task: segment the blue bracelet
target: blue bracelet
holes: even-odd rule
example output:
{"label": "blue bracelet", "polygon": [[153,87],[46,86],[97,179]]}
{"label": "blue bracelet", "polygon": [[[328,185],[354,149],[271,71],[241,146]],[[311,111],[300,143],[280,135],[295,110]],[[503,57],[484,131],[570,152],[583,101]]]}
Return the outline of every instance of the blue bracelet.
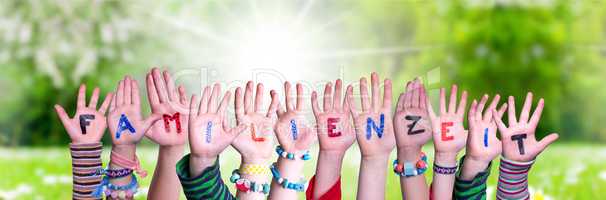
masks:
{"label": "blue bracelet", "polygon": [[421,152],[421,159],[419,160],[414,164],[410,162],[406,162],[402,165],[403,164],[399,164],[399,160],[397,159],[393,161],[394,174],[405,177],[411,177],[415,176],[420,175],[426,172],[428,168],[427,165],[427,157],[425,153]]}
{"label": "blue bracelet", "polygon": [[[290,153],[285,151],[284,150],[281,146],[277,146],[276,148],[276,152],[278,155],[279,156],[286,158],[290,160],[295,160],[295,155],[294,153]],[[309,151],[305,151],[305,152],[300,158],[305,161],[310,159],[311,157]]]}
{"label": "blue bracelet", "polygon": [[230,178],[230,182],[236,184],[236,189],[243,192],[247,192],[249,191],[262,193],[266,195],[268,194],[270,190],[270,186],[268,183],[260,184],[246,179],[242,179],[238,169],[235,169],[232,173],[231,177]]}
{"label": "blue bracelet", "polygon": [[122,198],[127,197],[132,197],[137,191],[138,186],[138,182],[136,176],[133,174],[131,174],[131,181],[129,184],[125,185],[115,185],[110,183],[109,181],[109,177],[105,175],[100,184],[92,193],[93,196],[97,198],[101,198],[102,194],[105,194],[107,196],[112,196],[114,199],[118,197]]}
{"label": "blue bracelet", "polygon": [[302,192],[305,191],[307,184],[306,186],[306,182],[302,177],[300,183],[290,182],[287,179],[281,177],[279,172],[278,171],[275,167],[275,163],[273,164],[272,164],[270,168],[272,173],[273,177],[282,188],[294,190],[298,192]]}

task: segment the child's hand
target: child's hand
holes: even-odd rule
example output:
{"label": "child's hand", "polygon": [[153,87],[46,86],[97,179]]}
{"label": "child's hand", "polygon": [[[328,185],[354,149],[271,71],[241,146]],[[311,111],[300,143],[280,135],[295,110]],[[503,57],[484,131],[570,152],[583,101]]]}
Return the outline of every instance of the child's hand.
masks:
{"label": "child's hand", "polygon": [[116,94],[112,100],[109,111],[108,120],[109,128],[112,135],[112,141],[114,145],[123,145],[137,144],[152,125],[161,118],[161,115],[153,114],[146,119],[142,118],[140,107],[140,102],[139,89],[137,81],[130,78],[127,75],[124,79],[120,81],[116,91]]}
{"label": "child's hand", "polygon": [[84,84],[80,86],[77,101],[77,109],[74,118],[70,119],[63,107],[59,105],[55,105],[55,110],[63,124],[71,139],[73,144],[96,143],[100,142],[107,126],[105,117],[104,115],[108,107],[113,94],[108,92],[99,110],[96,109],[100,91],[99,88],[95,88],[94,90],[88,106],[86,106],[86,87]]}
{"label": "child's hand", "polygon": [[391,105],[391,101],[392,95],[391,91],[392,87],[390,79],[385,79],[384,84],[384,90],[383,101],[380,101],[379,79],[377,73],[372,73],[371,77],[372,91],[372,102],[368,94],[367,82],[365,78],[360,78],[360,87],[362,111],[359,112],[354,104],[353,94],[349,93],[347,97],[349,102],[351,112],[353,116],[356,129],[357,140],[363,157],[368,157],[388,155],[395,146],[395,142],[392,122]]}
{"label": "child's hand", "polygon": [[157,68],[153,68],[151,73],[148,73],[146,79],[148,98],[151,108],[153,114],[162,116],[162,121],[155,123],[149,131],[144,134],[158,145],[165,146],[182,145],[186,142],[188,134],[188,130],[187,126],[188,122],[188,104],[184,88],[179,86],[178,90],[174,87],[174,83],[169,73],[165,70],[162,75]]}
{"label": "child's hand", "polygon": [[[321,151],[334,151],[340,153],[344,152],[352,145],[355,140],[355,135],[350,120],[350,114],[347,110],[349,107],[348,101],[342,99],[342,83],[340,79],[336,81],[334,96],[332,94],[332,83],[327,83],[324,90],[323,111],[320,109],[317,98],[317,93],[314,91],[311,98],[313,111],[316,119]],[[349,85],[346,92],[346,96],[352,93],[353,87]]]}
{"label": "child's hand", "polygon": [[274,147],[273,134],[274,118],[278,103],[277,95],[272,89],[271,94],[271,102],[268,110],[265,114],[262,110],[264,94],[263,96],[264,89],[261,83],[257,84],[254,102],[253,99],[253,85],[252,81],[249,81],[246,86],[243,98],[240,86],[236,89],[235,100],[235,107],[237,124],[246,126],[246,132],[249,134],[240,134],[232,143],[235,149],[242,155],[244,162],[250,162],[265,161],[271,158]]}
{"label": "child's hand", "polygon": [[215,158],[234,140],[236,136],[246,128],[246,126],[241,124],[241,125],[235,128],[230,128],[227,120],[226,109],[230,98],[231,92],[226,92],[221,101],[218,105],[219,96],[218,96],[221,91],[219,84],[216,83],[211,90],[207,85],[204,90],[199,105],[198,105],[196,95],[192,96],[190,105],[189,124],[189,141],[192,155],[197,157],[210,158]]}
{"label": "child's hand", "polygon": [[[467,140],[466,155],[466,160],[467,158],[487,164],[490,162],[501,153],[502,147],[501,142],[496,135],[497,130],[496,123],[493,118],[493,114],[492,110],[496,109],[500,99],[499,95],[495,96],[485,113],[484,110],[485,105],[488,99],[488,95],[484,95],[479,104],[475,99],[472,104],[468,114],[469,125],[470,129],[470,134]],[[501,119],[501,118],[507,107],[507,104],[503,104],[496,114],[495,118]]]}
{"label": "child's hand", "polygon": [[293,153],[307,150],[316,139],[316,133],[308,126],[307,126],[303,111],[303,105],[304,99],[303,92],[303,88],[301,84],[296,85],[297,100],[295,106],[292,98],[291,97],[291,86],[289,82],[285,82],[284,87],[285,93],[286,111],[280,108],[277,109],[278,115],[278,121],[274,128],[276,132],[278,141],[285,151]]}
{"label": "child's hand", "polygon": [[436,154],[436,161],[441,154],[445,154],[456,159],[456,154],[465,147],[467,136],[467,132],[463,125],[463,119],[465,112],[467,97],[467,93],[465,90],[462,94],[461,99],[457,109],[456,105],[457,99],[457,85],[452,85],[448,109],[446,108],[445,91],[444,87],[440,91],[440,116],[436,116],[429,101],[428,104],[428,110],[432,124],[434,143]]}
{"label": "child's hand", "polygon": [[414,153],[420,153],[421,147],[431,139],[432,135],[432,131],[431,124],[429,120],[429,115],[427,111],[427,101],[426,90],[419,79],[415,79],[414,81],[407,83],[406,89],[405,93],[400,94],[394,119],[394,126],[396,135],[395,135],[398,148],[406,151],[410,150]]}
{"label": "child's hand", "polygon": [[[529,120],[529,115],[532,102],[532,93],[528,92],[519,121],[516,120],[515,102],[514,97],[510,96],[508,100],[509,105],[508,110],[509,127],[506,127],[502,120],[496,116],[494,117],[501,135],[503,150],[503,156],[510,160],[524,162],[533,160],[551,143],[558,139],[558,134],[551,134],[547,136],[540,141],[537,141],[535,137],[535,130],[541,116],[544,105],[544,100],[540,99],[536,108],[531,118]],[[496,113],[498,111],[492,110]]]}

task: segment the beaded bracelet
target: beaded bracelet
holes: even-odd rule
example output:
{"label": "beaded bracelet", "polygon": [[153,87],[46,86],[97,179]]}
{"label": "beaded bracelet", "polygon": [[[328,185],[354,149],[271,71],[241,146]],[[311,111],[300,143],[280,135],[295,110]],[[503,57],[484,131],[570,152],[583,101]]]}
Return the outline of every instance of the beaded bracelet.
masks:
{"label": "beaded bracelet", "polygon": [[294,190],[298,192],[304,192],[307,186],[306,182],[302,176],[301,179],[299,183],[289,182],[288,179],[281,177],[280,174],[276,168],[275,163],[270,166],[273,177],[282,188]]}
{"label": "beaded bracelet", "polygon": [[249,192],[249,191],[262,193],[266,195],[269,193],[270,189],[270,185],[267,183],[260,184],[246,179],[242,179],[238,169],[235,169],[232,173],[231,177],[230,178],[230,182],[236,184],[236,189],[242,192]]}
{"label": "beaded bracelet", "polygon": [[240,171],[239,172],[244,175],[266,175],[270,174],[269,169],[266,165],[252,164],[243,164]]}
{"label": "beaded bracelet", "polygon": [[132,174],[133,170],[131,169],[126,168],[120,169],[110,169],[107,168],[103,169],[98,169],[95,173],[95,175],[105,175],[109,177],[111,179],[113,179],[125,177],[131,174]]}
{"label": "beaded bracelet", "polygon": [[404,162],[404,165],[400,164],[398,159],[394,160],[393,165],[394,169],[394,173],[397,175],[405,177],[410,177],[420,175],[427,171],[428,166],[427,163],[427,157],[424,152],[421,152],[421,159],[417,161],[414,165],[410,162]]}
{"label": "beaded bracelet", "polygon": [[443,167],[438,165],[434,163],[433,172],[439,174],[444,174],[446,175],[455,174],[458,167],[458,166],[455,165],[454,167]]}
{"label": "beaded bracelet", "polygon": [[[276,152],[278,155],[279,156],[286,158],[290,160],[295,160],[295,154],[293,153],[288,152],[284,151],[284,150],[281,146],[277,146],[276,148]],[[305,151],[303,155],[300,158],[300,159],[305,161],[310,159],[311,157],[309,153],[309,151]]]}
{"label": "beaded bracelet", "polygon": [[132,198],[137,191],[138,186],[138,182],[136,176],[131,173],[131,181],[126,185],[115,185],[109,182],[109,177],[105,176],[99,186],[93,191],[92,195],[97,198],[100,198],[103,193],[107,196],[111,196],[113,200],[114,199],[121,198],[119,199]]}

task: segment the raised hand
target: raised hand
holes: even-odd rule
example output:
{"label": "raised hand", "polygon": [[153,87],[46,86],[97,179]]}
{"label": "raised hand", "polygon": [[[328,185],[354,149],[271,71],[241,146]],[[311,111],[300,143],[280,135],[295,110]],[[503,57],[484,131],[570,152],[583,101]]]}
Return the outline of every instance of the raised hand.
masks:
{"label": "raised hand", "polygon": [[188,128],[186,127],[188,118],[187,116],[189,111],[187,107],[188,104],[184,88],[181,85],[177,90],[169,73],[165,71],[161,74],[159,69],[155,68],[146,76],[146,83],[149,102],[151,106],[152,114],[158,115],[162,115],[162,121],[155,123],[149,131],[145,133],[147,137],[161,146],[166,146],[181,145],[185,144],[188,134]]}
{"label": "raised hand", "polygon": [[399,150],[408,151],[412,150],[415,153],[419,153],[421,147],[431,139],[432,135],[432,129],[427,108],[427,97],[425,88],[418,78],[413,81],[407,83],[406,87],[406,91],[399,96],[396,112],[393,120],[395,132],[396,142]]}
{"label": "raised hand", "polygon": [[347,93],[347,99],[349,103],[350,110],[353,116],[357,139],[363,157],[368,156],[374,156],[387,155],[393,150],[395,143],[392,121],[391,105],[392,89],[391,81],[388,79],[384,79],[384,93],[382,102],[380,99],[379,79],[377,74],[373,72],[371,76],[372,92],[372,99],[368,94],[368,90],[366,78],[360,78],[360,87],[362,111],[359,111],[355,106],[352,92]]}
{"label": "raised hand", "polygon": [[540,99],[536,108],[530,119],[529,118],[532,102],[533,94],[529,92],[526,97],[522,110],[519,121],[516,119],[515,102],[514,97],[510,96],[508,100],[508,112],[509,128],[504,124],[501,119],[495,116],[494,117],[501,135],[503,150],[503,156],[509,160],[525,162],[534,160],[546,147],[558,139],[558,134],[552,133],[538,142],[535,137],[535,131],[541,116],[544,106],[544,99]]}
{"label": "raised hand", "polygon": [[434,144],[437,157],[441,153],[452,155],[456,158],[456,154],[465,147],[468,131],[464,129],[463,122],[467,99],[467,93],[465,90],[462,94],[460,102],[457,108],[457,85],[452,85],[448,109],[446,108],[445,89],[441,87],[440,94],[440,115],[436,116],[430,103],[428,101],[427,103],[433,131]]}
{"label": "raised hand", "polygon": [[112,134],[112,141],[114,145],[126,145],[137,144],[142,138],[149,128],[157,121],[162,118],[160,114],[153,114],[144,120],[141,114],[140,104],[139,87],[137,81],[132,79],[128,75],[124,79],[119,82],[115,95],[110,106],[107,123],[109,124],[110,133]]}
{"label": "raised hand", "polygon": [[483,96],[479,103],[474,99],[468,114],[468,120],[470,132],[467,141],[466,154],[466,158],[472,159],[479,162],[483,162],[487,164],[500,154],[502,149],[501,141],[496,137],[497,128],[494,119],[495,118],[501,119],[501,118],[507,107],[506,103],[501,106],[494,118],[492,110],[496,109],[500,99],[500,95],[497,94],[493,99],[488,108],[484,111],[485,104],[490,96],[486,95]]}
{"label": "raised hand", "polygon": [[[320,109],[318,102],[318,96],[316,91],[313,92],[311,97],[312,105],[312,109],[316,119],[317,129],[320,145],[320,151],[328,151],[342,153],[346,151],[353,143],[356,137],[350,120],[349,105],[348,101],[344,97],[342,101],[342,81],[340,80],[336,80],[334,94],[332,94],[332,83],[327,83],[325,86],[323,101],[323,109]],[[349,85],[346,92],[346,96],[352,93],[353,87]]]}
{"label": "raised hand", "polygon": [[108,93],[99,109],[97,111],[97,104],[100,92],[99,88],[95,88],[94,90],[88,106],[86,106],[86,87],[84,84],[80,86],[77,101],[77,107],[76,112],[73,118],[70,118],[62,106],[58,105],[55,105],[55,110],[64,126],[71,139],[73,144],[96,143],[100,142],[107,126],[106,122],[105,113],[109,105],[112,98],[113,93]]}
{"label": "raised hand", "polygon": [[232,143],[235,149],[241,154],[244,161],[242,162],[262,162],[270,159],[272,155],[274,148],[273,134],[274,118],[278,104],[278,98],[276,94],[272,89],[271,94],[271,102],[266,113],[262,110],[264,94],[263,96],[264,88],[262,83],[257,84],[254,101],[253,100],[253,82],[249,81],[246,85],[244,96],[242,96],[242,90],[239,86],[236,90],[235,101],[235,107],[237,124],[245,126],[247,134],[240,134]]}
{"label": "raised hand", "polygon": [[230,128],[226,113],[227,106],[231,96],[231,92],[225,92],[220,104],[218,103],[221,90],[220,85],[216,83],[211,90],[208,86],[205,87],[199,104],[195,95],[191,98],[189,118],[189,140],[192,157],[192,161],[196,158],[209,159],[213,161],[235,138],[238,134],[246,128],[243,124],[235,128]]}
{"label": "raised hand", "polygon": [[296,92],[297,98],[295,105],[291,96],[291,86],[289,82],[285,82],[284,86],[285,94],[286,110],[279,108],[277,109],[278,115],[278,121],[274,127],[278,141],[282,147],[287,152],[291,152],[293,153],[307,150],[316,139],[316,132],[307,125],[305,120],[303,103],[304,101],[303,88],[301,84],[296,84]]}

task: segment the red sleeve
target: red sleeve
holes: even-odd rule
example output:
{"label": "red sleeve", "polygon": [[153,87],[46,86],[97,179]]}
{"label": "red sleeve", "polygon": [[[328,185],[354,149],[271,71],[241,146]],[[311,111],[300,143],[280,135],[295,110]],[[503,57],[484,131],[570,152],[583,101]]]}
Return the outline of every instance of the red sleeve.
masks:
{"label": "red sleeve", "polygon": [[[339,178],[335,184],[325,193],[318,199],[316,200],[339,200],[342,198],[341,197],[340,176]],[[312,200],[313,198],[315,179],[315,175],[314,175],[309,182],[308,187],[306,191],[306,200]]]}

